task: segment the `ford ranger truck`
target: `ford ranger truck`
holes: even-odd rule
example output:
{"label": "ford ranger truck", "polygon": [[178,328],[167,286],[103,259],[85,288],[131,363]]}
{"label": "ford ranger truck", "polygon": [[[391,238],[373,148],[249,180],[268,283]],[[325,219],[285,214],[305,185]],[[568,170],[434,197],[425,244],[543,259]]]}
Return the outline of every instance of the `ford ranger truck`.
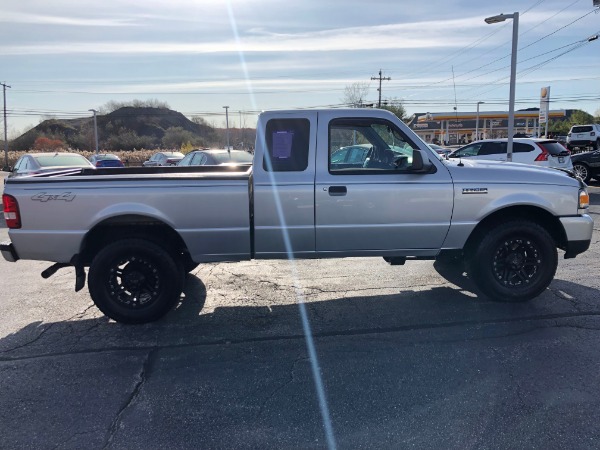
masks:
{"label": "ford ranger truck", "polygon": [[441,159],[395,115],[379,109],[322,110],[265,112],[259,115],[253,165],[232,167],[222,166],[103,169],[82,169],[7,179],[2,202],[10,240],[2,244],[0,250],[7,261],[42,260],[56,263],[42,273],[45,278],[64,266],[74,266],[77,291],[87,283],[92,300],[102,312],[119,323],[144,323],[163,317],[180,298],[186,273],[201,263],[257,259],[382,257],[394,266],[415,258],[463,263],[479,294],[498,301],[517,302],[535,298],[547,288],[556,273],[559,249],[570,259],[589,248],[594,223],[588,212],[589,197],[584,183],[570,172],[507,162],[478,162]]}

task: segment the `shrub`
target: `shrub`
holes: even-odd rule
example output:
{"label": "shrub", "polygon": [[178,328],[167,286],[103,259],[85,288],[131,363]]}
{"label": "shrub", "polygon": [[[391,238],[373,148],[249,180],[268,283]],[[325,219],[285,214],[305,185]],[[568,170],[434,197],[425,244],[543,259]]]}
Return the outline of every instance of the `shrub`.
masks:
{"label": "shrub", "polygon": [[65,148],[65,144],[62,140],[58,139],[53,139],[43,136],[36,138],[36,139],[33,145],[33,149],[39,151],[56,151]]}

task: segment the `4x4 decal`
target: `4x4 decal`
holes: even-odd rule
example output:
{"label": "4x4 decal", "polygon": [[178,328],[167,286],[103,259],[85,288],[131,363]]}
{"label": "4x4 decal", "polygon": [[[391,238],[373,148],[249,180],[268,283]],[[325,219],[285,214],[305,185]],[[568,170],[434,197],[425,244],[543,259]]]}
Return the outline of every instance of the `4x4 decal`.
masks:
{"label": "4x4 decal", "polygon": [[48,194],[45,192],[41,192],[31,197],[31,200],[43,202],[47,202],[53,200],[60,200],[69,202],[75,199],[76,195],[70,192],[66,192],[59,194]]}

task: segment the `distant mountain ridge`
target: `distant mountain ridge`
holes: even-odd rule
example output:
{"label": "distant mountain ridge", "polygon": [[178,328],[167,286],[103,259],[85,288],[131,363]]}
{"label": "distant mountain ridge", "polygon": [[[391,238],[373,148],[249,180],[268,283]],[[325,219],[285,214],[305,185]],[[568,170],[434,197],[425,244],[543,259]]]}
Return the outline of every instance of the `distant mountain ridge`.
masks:
{"label": "distant mountain ridge", "polygon": [[[208,125],[191,121],[181,113],[167,108],[157,107],[144,107],[124,106],[104,115],[97,115],[98,136],[101,148],[110,150],[117,149],[129,149],[124,147],[132,147],[157,148],[161,146],[168,130],[172,133],[179,133],[182,139],[187,138],[193,144],[205,145],[210,143],[217,137],[214,129]],[[62,140],[70,147],[76,149],[90,149],[95,146],[94,137],[94,126],[92,117],[72,119],[49,119],[42,122],[11,142],[10,146],[12,150],[27,150],[32,148],[36,139],[42,136]]]}

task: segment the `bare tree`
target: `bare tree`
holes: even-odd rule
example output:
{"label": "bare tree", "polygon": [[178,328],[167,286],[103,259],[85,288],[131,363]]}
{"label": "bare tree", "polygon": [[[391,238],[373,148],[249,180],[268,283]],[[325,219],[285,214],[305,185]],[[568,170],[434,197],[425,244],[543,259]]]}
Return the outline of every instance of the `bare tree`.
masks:
{"label": "bare tree", "polygon": [[404,121],[407,119],[407,113],[405,108],[401,100],[396,98],[391,99],[384,102],[381,108],[389,111],[393,113],[400,119]]}
{"label": "bare tree", "polygon": [[369,83],[363,82],[356,82],[346,86],[344,90],[344,96],[342,102],[352,107],[362,107],[365,99],[368,94],[370,86]]}

